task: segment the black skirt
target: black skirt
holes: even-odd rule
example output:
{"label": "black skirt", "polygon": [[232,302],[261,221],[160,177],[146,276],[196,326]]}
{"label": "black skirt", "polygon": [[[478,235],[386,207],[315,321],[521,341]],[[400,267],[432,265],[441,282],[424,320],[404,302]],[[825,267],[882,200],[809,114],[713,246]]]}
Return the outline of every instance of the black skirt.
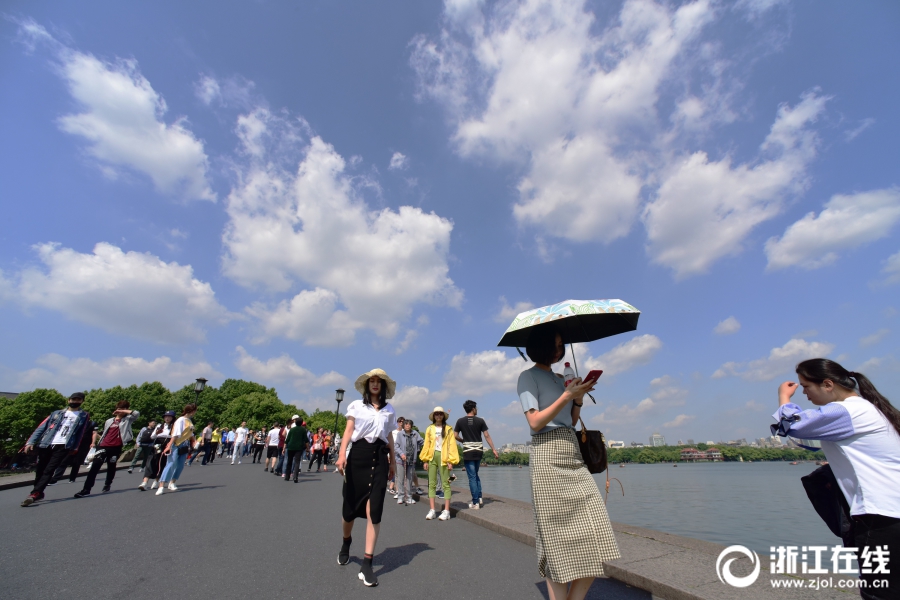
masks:
{"label": "black skirt", "polygon": [[362,439],[353,442],[348,458],[344,476],[342,517],[346,523],[358,518],[367,519],[366,505],[368,501],[372,524],[380,524],[382,515],[389,469],[388,448],[385,442],[379,439],[372,443]]}

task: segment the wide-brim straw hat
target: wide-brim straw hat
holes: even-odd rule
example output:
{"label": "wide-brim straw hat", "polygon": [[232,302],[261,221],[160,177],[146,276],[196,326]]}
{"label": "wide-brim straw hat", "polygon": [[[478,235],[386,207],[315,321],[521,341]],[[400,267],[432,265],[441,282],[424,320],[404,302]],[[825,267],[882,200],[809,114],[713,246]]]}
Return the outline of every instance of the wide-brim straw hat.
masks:
{"label": "wide-brim straw hat", "polygon": [[442,408],[442,407],[438,406],[430,413],[428,417],[430,421],[434,422],[434,415],[437,413],[444,413],[444,424],[446,425],[448,420],[450,416],[449,411]]}
{"label": "wide-brim straw hat", "polygon": [[379,367],[359,376],[355,382],[355,388],[360,394],[365,395],[367,382],[371,377],[376,376],[380,377],[386,384],[386,398],[390,399],[394,396],[396,389],[396,382],[388,376],[386,372]]}

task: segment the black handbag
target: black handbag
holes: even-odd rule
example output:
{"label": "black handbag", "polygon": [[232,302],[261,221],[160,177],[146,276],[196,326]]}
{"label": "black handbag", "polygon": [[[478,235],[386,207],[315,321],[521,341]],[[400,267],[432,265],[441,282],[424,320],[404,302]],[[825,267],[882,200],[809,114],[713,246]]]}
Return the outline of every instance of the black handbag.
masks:
{"label": "black handbag", "polygon": [[606,443],[602,432],[587,430],[582,419],[578,417],[582,428],[580,432],[576,432],[579,447],[584,462],[591,474],[603,473],[608,468]]}

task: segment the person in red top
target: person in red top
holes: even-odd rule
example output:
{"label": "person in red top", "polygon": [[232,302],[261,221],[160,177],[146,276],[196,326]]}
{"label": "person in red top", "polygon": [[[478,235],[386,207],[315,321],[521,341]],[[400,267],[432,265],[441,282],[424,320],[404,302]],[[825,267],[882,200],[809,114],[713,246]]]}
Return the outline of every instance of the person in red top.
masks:
{"label": "person in red top", "polygon": [[89,495],[102,465],[107,464],[106,480],[102,492],[109,492],[116,473],[116,465],[124,445],[130,443],[133,439],[132,425],[139,416],[139,412],[130,410],[130,403],[126,400],[118,402],[111,418],[106,421],[103,432],[99,437],[98,449],[86,479],[82,490],[75,494],[75,498],[82,498]]}
{"label": "person in red top", "polygon": [[319,472],[321,467],[322,461],[324,456],[325,442],[324,428],[319,427],[313,437],[312,448],[309,461],[308,472],[311,471],[313,462],[317,461],[317,472]]}

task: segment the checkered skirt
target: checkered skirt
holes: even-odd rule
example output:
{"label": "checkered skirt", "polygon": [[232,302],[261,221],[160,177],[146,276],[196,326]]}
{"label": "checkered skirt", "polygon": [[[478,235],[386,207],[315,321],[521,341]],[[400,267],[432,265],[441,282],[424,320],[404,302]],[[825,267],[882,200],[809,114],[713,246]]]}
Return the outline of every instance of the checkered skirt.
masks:
{"label": "checkered skirt", "polygon": [[620,554],[600,492],[592,476],[584,464],[574,430],[560,427],[532,437],[532,449],[530,464],[538,570],[542,578],[549,577],[553,582],[567,583],[577,579],[604,576],[603,563],[619,558]]}

